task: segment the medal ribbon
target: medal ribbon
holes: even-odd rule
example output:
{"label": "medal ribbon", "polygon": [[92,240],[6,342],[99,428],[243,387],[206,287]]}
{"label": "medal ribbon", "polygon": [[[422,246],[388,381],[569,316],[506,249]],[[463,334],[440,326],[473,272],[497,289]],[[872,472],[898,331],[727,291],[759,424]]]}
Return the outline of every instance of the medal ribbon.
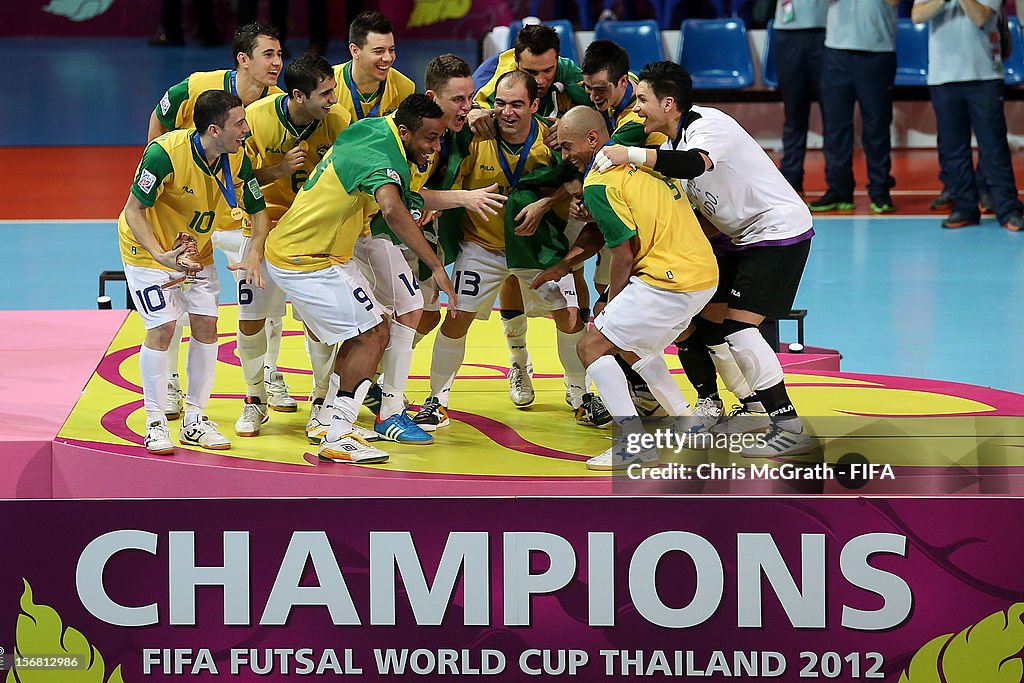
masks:
{"label": "medal ribbon", "polygon": [[499,162],[505,176],[508,181],[511,188],[515,188],[522,177],[530,151],[537,137],[538,131],[538,125],[536,119],[531,118],[531,128],[520,152],[518,161],[514,172],[510,167],[507,158],[498,145],[498,156]]}
{"label": "medal ribbon", "polygon": [[602,113],[605,119],[609,135],[613,134],[615,127],[615,120],[624,110],[633,96],[633,87],[631,82],[628,82],[627,89],[619,103],[615,108],[615,117],[610,116],[607,111],[603,112]]}
{"label": "medal ribbon", "polygon": [[[222,183],[216,172],[211,172],[221,192],[231,209],[236,209],[238,204],[227,154],[220,154],[221,169],[226,183]],[[193,134],[193,141],[200,156],[205,162],[206,158],[205,152],[201,143],[199,132]]]}
{"label": "medal ribbon", "polygon": [[352,76],[352,64],[350,61],[345,71],[346,81],[349,89],[357,119],[359,120],[365,117],[375,117],[379,115],[381,105],[386,84],[386,80],[381,82],[376,93],[377,101],[368,114],[363,113],[362,103],[359,96],[359,92]]}

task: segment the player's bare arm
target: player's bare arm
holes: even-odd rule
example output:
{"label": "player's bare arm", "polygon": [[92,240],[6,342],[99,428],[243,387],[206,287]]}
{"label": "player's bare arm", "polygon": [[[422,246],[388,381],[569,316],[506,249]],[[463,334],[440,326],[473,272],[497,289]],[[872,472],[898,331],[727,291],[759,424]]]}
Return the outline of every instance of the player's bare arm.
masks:
{"label": "player's bare arm", "polygon": [[398,187],[389,183],[378,188],[374,195],[376,201],[387,224],[399,239],[416,254],[419,259],[431,269],[433,278],[439,289],[449,297],[449,314],[454,315],[457,305],[457,301],[454,288],[445,270],[444,265],[424,236],[422,230],[416,223],[402,201]]}
{"label": "player's bare arm", "polygon": [[177,263],[178,256],[187,248],[184,244],[170,251],[165,251],[157,239],[145,214],[146,207],[133,195],[129,195],[124,211],[126,221],[136,241],[162,266],[177,271],[181,271],[185,269]]}
{"label": "player's bare arm", "polygon": [[236,264],[229,264],[228,269],[234,271],[240,270],[246,272],[245,282],[261,289],[265,286],[262,275],[261,263],[263,259],[265,243],[270,229],[270,221],[264,209],[252,215],[251,244],[246,257]]}
{"label": "player's bare arm", "polygon": [[421,189],[420,193],[424,200],[424,208],[429,211],[438,211],[454,208],[463,208],[472,211],[485,219],[498,213],[503,207],[507,197],[497,192],[499,186],[495,183],[487,187],[473,190],[436,190],[425,188]]}

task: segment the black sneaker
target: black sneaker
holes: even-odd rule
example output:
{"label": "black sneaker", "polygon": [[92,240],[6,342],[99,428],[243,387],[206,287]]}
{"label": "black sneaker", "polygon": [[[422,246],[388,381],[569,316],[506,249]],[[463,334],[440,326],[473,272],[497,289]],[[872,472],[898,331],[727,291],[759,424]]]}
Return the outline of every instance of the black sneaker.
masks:
{"label": "black sneaker", "polygon": [[601,427],[611,422],[612,418],[600,397],[592,393],[585,393],[579,406],[575,411],[575,419],[578,424],[585,426]]}
{"label": "black sneaker", "polygon": [[940,195],[931,202],[929,208],[934,211],[942,211],[949,210],[953,205],[953,198],[949,195],[947,191],[943,190]]}
{"label": "black sneaker", "polygon": [[1024,217],[1020,214],[1015,214],[1008,219],[1003,225],[1003,227],[1012,232],[1020,232],[1024,227]]}
{"label": "black sneaker", "polygon": [[841,196],[830,191],[828,191],[819,199],[808,204],[810,210],[814,212],[837,211],[852,211],[855,207],[852,196]]}
{"label": "black sneaker", "polygon": [[890,194],[886,192],[883,194],[877,195],[871,199],[870,206],[871,211],[878,214],[891,213],[895,211]]}
{"label": "black sneaker", "polygon": [[969,226],[978,225],[980,221],[979,217],[970,218],[957,211],[952,211],[949,216],[941,222],[942,228],[951,229],[955,229]]}
{"label": "black sneaker", "polygon": [[417,413],[412,419],[413,423],[420,427],[424,432],[431,432],[450,424],[446,408],[440,404],[439,400],[435,397],[428,397]]}

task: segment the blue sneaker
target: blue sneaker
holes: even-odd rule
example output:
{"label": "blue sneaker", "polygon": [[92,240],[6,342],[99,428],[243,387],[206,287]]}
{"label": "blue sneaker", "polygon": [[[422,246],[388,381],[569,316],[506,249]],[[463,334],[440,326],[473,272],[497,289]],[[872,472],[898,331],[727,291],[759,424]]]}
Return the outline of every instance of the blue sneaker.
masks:
{"label": "blue sneaker", "polygon": [[374,381],[369,389],[364,399],[363,404],[365,406],[375,415],[379,415],[382,402],[382,391],[380,385]]}
{"label": "blue sneaker", "polygon": [[408,416],[405,410],[382,421],[378,418],[374,425],[374,430],[381,438],[399,443],[418,445],[428,445],[434,442],[433,437],[425,431]]}

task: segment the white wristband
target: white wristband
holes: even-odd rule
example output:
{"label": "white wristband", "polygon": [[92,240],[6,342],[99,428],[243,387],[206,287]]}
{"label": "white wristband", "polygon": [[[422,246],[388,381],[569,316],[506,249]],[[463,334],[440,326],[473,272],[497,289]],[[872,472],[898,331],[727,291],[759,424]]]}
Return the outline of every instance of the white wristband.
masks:
{"label": "white wristband", "polygon": [[644,165],[647,158],[647,149],[642,147],[627,147],[627,153],[628,159],[631,164],[638,165]]}

